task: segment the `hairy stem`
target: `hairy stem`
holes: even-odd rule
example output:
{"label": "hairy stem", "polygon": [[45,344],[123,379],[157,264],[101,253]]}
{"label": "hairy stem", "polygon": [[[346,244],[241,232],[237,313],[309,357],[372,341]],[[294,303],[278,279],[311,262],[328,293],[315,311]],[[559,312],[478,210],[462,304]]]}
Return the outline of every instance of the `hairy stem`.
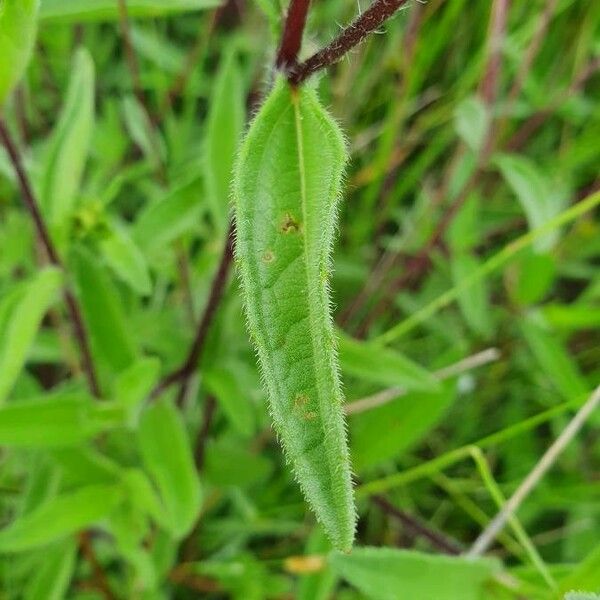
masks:
{"label": "hairy stem", "polygon": [[290,72],[297,66],[297,58],[301,45],[308,12],[310,4],[310,0],[291,0],[288,11],[285,24],[280,46],[277,54],[276,65],[281,70]]}
{"label": "hairy stem", "polygon": [[333,64],[339,60],[353,48],[359,44],[395,13],[400,8],[409,0],[375,0],[372,5],[327,46],[316,53],[295,68],[290,71],[288,78],[291,84],[298,85],[313,74]]}

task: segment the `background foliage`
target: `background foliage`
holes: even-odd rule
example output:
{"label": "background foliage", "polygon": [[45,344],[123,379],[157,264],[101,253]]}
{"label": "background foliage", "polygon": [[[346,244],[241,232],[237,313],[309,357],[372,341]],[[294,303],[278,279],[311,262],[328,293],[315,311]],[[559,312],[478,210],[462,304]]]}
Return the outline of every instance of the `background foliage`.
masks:
{"label": "background foliage", "polygon": [[[129,0],[127,23],[116,2],[105,0],[41,0],[37,45],[24,79],[7,101],[4,115],[63,266],[50,266],[22,200],[22,190],[8,153],[0,151],[0,598],[266,598],[555,599],[572,590],[600,591],[600,463],[597,412],[523,504],[516,523],[501,532],[487,559],[473,561],[445,555],[465,552],[600,381],[600,226],[592,208],[598,204],[600,3],[571,0],[538,0],[531,2],[440,0],[410,3],[376,35],[312,83],[346,132],[351,154],[335,256],[334,295],[359,508],[358,547],[349,555],[331,553],[291,476],[274,435],[245,327],[237,281],[223,272],[231,170],[241,134],[269,83],[284,8],[277,1]],[[312,5],[303,56],[330,40],[358,9],[355,3],[335,0]],[[72,290],[89,338],[99,394],[90,385],[62,290]],[[207,322],[198,354],[188,354],[200,323]],[[213,297],[215,276],[226,284],[222,298]],[[532,230],[533,244],[512,244]]]}

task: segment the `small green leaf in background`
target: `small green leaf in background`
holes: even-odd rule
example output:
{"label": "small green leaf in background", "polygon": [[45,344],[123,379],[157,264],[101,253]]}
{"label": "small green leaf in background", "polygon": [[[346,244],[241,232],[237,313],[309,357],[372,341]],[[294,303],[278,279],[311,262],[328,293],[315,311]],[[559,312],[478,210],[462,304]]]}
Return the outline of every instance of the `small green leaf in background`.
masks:
{"label": "small green leaf in background", "polygon": [[62,600],[67,597],[67,591],[74,573],[77,554],[77,545],[72,538],[65,542],[56,544],[50,548],[44,550],[41,564],[35,571],[25,591],[24,600]]}
{"label": "small green leaf in background", "polygon": [[117,276],[141,296],[148,296],[151,292],[152,284],[145,256],[130,236],[128,231],[124,225],[116,222],[111,222],[108,235],[100,243],[101,252],[109,266]]}
{"label": "small green leaf in background", "polygon": [[386,404],[354,415],[350,416],[351,445],[354,468],[359,472],[388,460],[401,458],[403,453],[422,440],[427,433],[439,423],[446,411],[455,399],[455,384],[448,383],[441,387],[440,392],[412,392]]}
{"label": "small green leaf in background", "polygon": [[18,298],[10,294],[0,302],[0,322],[4,324],[0,341],[0,405],[5,401],[27,360],[27,353],[36,335],[41,322],[48,309],[56,299],[63,280],[61,272],[54,268],[46,268],[19,290]]}
{"label": "small green leaf in background", "polygon": [[149,116],[144,108],[135,96],[131,95],[123,98],[123,113],[126,127],[132,139],[155,169],[160,169],[165,157],[165,148],[163,139],[151,122]]}
{"label": "small green leaf in background", "polygon": [[14,402],[0,409],[0,445],[22,447],[55,447],[76,445],[91,437],[98,430],[93,418],[93,400],[83,393],[57,394],[43,398]]}
{"label": "small green leaf in background", "polygon": [[234,365],[219,367],[213,367],[204,371],[203,382],[208,392],[215,396],[221,408],[235,429],[243,436],[251,436],[255,430],[255,421],[254,410],[251,397],[245,392],[241,384],[235,376]]}
{"label": "small green leaf in background", "polygon": [[145,468],[151,476],[159,491],[172,532],[178,538],[184,537],[194,525],[200,509],[201,498],[200,485],[187,433],[182,418],[171,402],[162,400],[149,407],[141,417],[138,435],[139,447]]}
{"label": "small green leaf in background", "polygon": [[[52,22],[61,22],[68,23],[82,21],[113,21],[118,20],[119,16],[117,0],[51,0],[42,0],[40,12],[40,18]],[[127,8],[131,17],[140,18],[153,18],[183,12],[203,10],[216,7],[221,4],[221,0],[127,0]]]}
{"label": "small green leaf in background", "polygon": [[128,368],[120,373],[115,382],[115,392],[116,402],[125,409],[129,425],[134,426],[137,424],[142,405],[158,381],[160,373],[160,360],[153,358],[142,358],[134,363]]}
{"label": "small green leaf in background", "polygon": [[92,485],[57,496],[29,514],[16,520],[7,527],[0,531],[0,553],[11,553],[24,551],[39,547],[60,539],[98,522],[112,511],[123,498],[123,488],[119,485]]}
{"label": "small green leaf in background", "polygon": [[576,363],[568,353],[556,334],[539,324],[532,318],[526,318],[521,321],[521,330],[530,349],[546,376],[565,400],[571,400],[586,395],[589,391],[587,383]]}
{"label": "small green leaf in background", "polygon": [[434,390],[438,388],[438,384],[430,373],[425,369],[398,352],[375,344],[351,338],[343,334],[339,334],[338,340],[339,354],[342,371],[357,378],[384,386],[395,387],[402,387],[408,390]]}
{"label": "small green leaf in background", "polygon": [[201,186],[198,179],[194,178],[193,180],[169,192],[166,196],[144,208],[137,218],[133,230],[133,237],[138,246],[145,252],[158,252],[179,237],[197,227],[202,208],[201,201],[202,197]]}
{"label": "small green leaf in background", "polygon": [[365,548],[355,548],[351,554],[331,553],[329,560],[332,568],[343,578],[372,600],[482,600],[487,597],[484,593],[486,583],[499,567],[499,563],[490,559],[476,559],[427,554],[388,548]]}
{"label": "small green leaf in background", "polygon": [[[566,207],[568,200],[568,194],[561,186],[551,181],[531,160],[519,155],[500,154],[495,156],[494,161],[503,176],[515,194],[526,216],[530,229],[534,229],[541,226],[552,218],[556,216]],[[540,253],[546,252],[552,248],[559,238],[561,232],[553,231],[534,243],[535,249]]]}
{"label": "small green leaf in background", "polygon": [[[485,339],[492,337],[493,325],[489,296],[485,279],[479,279],[472,285],[460,292],[458,296],[458,304],[467,323],[473,332]],[[451,265],[453,284],[458,287],[462,281],[468,278],[481,267],[481,263],[473,254],[459,253],[452,256]]]}
{"label": "small green leaf in background", "polygon": [[86,249],[79,247],[74,253],[72,263],[73,271],[86,325],[91,339],[92,350],[95,358],[99,359],[113,371],[117,373],[128,367],[135,360],[137,352],[131,328],[127,327],[127,320],[118,292],[102,266],[98,263],[97,258]]}
{"label": "small green leaf in background", "polygon": [[523,305],[529,305],[541,301],[550,291],[556,279],[556,266],[554,256],[547,254],[538,254],[530,249],[523,252],[508,271],[507,281],[511,295],[517,302]]}
{"label": "small green leaf in background", "polygon": [[39,4],[39,0],[3,0],[0,6],[0,108],[2,107],[11,91],[21,78],[29,62],[36,38],[37,24],[37,16]]}
{"label": "small green leaf in background", "polygon": [[470,96],[462,101],[455,109],[454,118],[454,124],[456,132],[473,152],[479,152],[482,148],[488,133],[490,118],[487,107],[478,96]]}
{"label": "small green leaf in background", "polygon": [[245,121],[245,91],[236,51],[233,47],[223,56],[210,105],[207,124],[204,170],[208,198],[214,223],[221,235],[226,231],[230,204],[230,196],[234,162]]}
{"label": "small green leaf in background", "polygon": [[74,56],[71,77],[65,101],[57,124],[52,134],[47,152],[41,190],[41,199],[45,214],[51,225],[61,227],[73,211],[80,192],[82,178],[88,157],[95,120],[95,67],[90,53],[84,48],[79,48]]}

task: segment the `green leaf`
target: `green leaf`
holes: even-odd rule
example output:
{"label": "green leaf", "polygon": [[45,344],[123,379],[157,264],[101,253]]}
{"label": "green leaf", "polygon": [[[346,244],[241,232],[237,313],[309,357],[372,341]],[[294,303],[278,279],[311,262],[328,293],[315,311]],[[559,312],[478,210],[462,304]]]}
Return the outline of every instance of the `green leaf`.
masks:
{"label": "green leaf", "polygon": [[332,553],[329,560],[332,567],[339,575],[361,591],[366,597],[378,600],[482,600],[487,597],[485,593],[485,583],[499,567],[495,560],[434,555],[388,548],[356,548],[351,554]]}
{"label": "green leaf", "polygon": [[600,600],[600,596],[594,593],[590,592],[581,592],[574,591],[568,592],[565,596],[565,600]]}
{"label": "green leaf", "polygon": [[144,402],[158,381],[160,373],[160,362],[154,358],[142,358],[134,363],[124,371],[120,373],[115,383],[115,394],[117,403],[125,409],[130,426],[136,426],[139,418],[139,413]]}
{"label": "green leaf", "polygon": [[98,522],[107,515],[122,501],[123,491],[119,485],[92,485],[56,497],[36,510],[21,518],[16,520],[0,532],[0,553],[14,553],[28,550],[42,546],[77,532]]}
{"label": "green leaf", "polygon": [[[486,283],[484,279],[480,279],[469,287],[461,291],[458,296],[458,303],[467,323],[473,332],[486,339],[492,335],[493,329],[493,323],[491,317],[491,310]],[[462,281],[472,276],[481,266],[480,262],[474,255],[463,253],[453,255],[451,264],[453,284],[458,287]]]}
{"label": "green leaf", "polygon": [[[118,20],[119,16],[117,0],[56,0],[42,0],[40,15],[41,19],[53,22],[77,22],[82,20],[91,21],[109,21]],[[221,4],[221,0],[127,0],[127,5],[129,16],[137,18],[155,18],[183,12],[204,10],[217,7]]]}
{"label": "green leaf", "polygon": [[151,292],[152,284],[147,263],[145,257],[124,226],[114,221],[110,226],[110,234],[100,242],[100,249],[108,265],[117,276],[141,296],[148,296]]}
{"label": "green leaf", "polygon": [[228,365],[224,367],[213,367],[204,371],[203,382],[208,392],[214,395],[223,411],[235,429],[244,436],[252,436],[255,430],[255,417],[251,398],[236,378],[234,369],[236,365]]}
{"label": "green leaf", "polygon": [[20,80],[26,69],[30,59],[35,42],[37,29],[37,16],[39,4],[39,0],[3,0],[0,4],[0,109],[10,93]]}
{"label": "green leaf", "polygon": [[[568,196],[565,190],[555,184],[538,169],[529,159],[516,155],[501,154],[495,156],[494,161],[503,176],[516,195],[525,213],[530,229],[537,228],[558,215],[567,205]],[[534,246],[539,253],[545,252],[551,249],[559,238],[560,233],[556,230],[535,241]]]}
{"label": "green leaf", "polygon": [[354,468],[359,472],[388,460],[400,458],[408,450],[423,439],[427,433],[437,425],[455,398],[455,385],[447,384],[438,392],[415,392],[401,397],[386,404],[352,416],[350,421],[351,427],[351,444]]}
{"label": "green leaf", "polygon": [[143,210],[136,220],[133,230],[133,237],[138,246],[145,252],[156,252],[186,233],[197,227],[201,211],[201,191],[198,179],[194,180],[174,190],[157,202],[151,204]]}
{"label": "green leaf", "polygon": [[57,123],[51,137],[46,158],[41,189],[41,198],[46,216],[50,223],[56,227],[64,227],[66,219],[70,217],[78,198],[83,174],[90,148],[95,119],[95,67],[91,56],[85,48],[79,48],[74,57],[72,68],[72,74],[64,105]]}
{"label": "green leaf", "polygon": [[67,591],[75,570],[77,551],[77,545],[73,539],[63,542],[45,550],[40,566],[35,572],[24,593],[24,600],[62,600],[67,597]]}
{"label": "green leaf", "polygon": [[483,147],[489,126],[490,120],[489,114],[486,106],[480,98],[476,96],[470,96],[462,101],[456,108],[454,115],[454,125],[457,133],[473,152],[479,152]]}
{"label": "green leaf", "polygon": [[164,142],[158,131],[153,125],[145,109],[135,96],[126,96],[123,100],[123,111],[126,127],[132,139],[136,144],[155,169],[159,169],[163,163],[165,158],[165,149]]}
{"label": "green leaf", "polygon": [[245,121],[245,92],[235,47],[224,54],[216,81],[208,115],[205,152],[204,171],[208,197],[214,223],[222,234],[226,231],[230,204],[230,195],[234,161]]}
{"label": "green leaf", "polygon": [[355,515],[349,460],[342,410],[343,398],[339,379],[328,289],[330,257],[335,229],[337,206],[346,155],[342,134],[334,121],[322,107],[314,91],[306,87],[293,90],[280,78],[256,117],[241,148],[234,186],[237,237],[236,250],[251,337],[256,347],[276,428],[306,498],[338,549],[350,549],[354,535]]}
{"label": "green leaf", "polygon": [[521,321],[521,329],[525,339],[542,370],[565,400],[571,400],[586,395],[589,391],[587,383],[576,364],[555,334],[539,325],[532,318]]}
{"label": "green leaf", "polygon": [[553,256],[545,254],[537,254],[530,250],[522,253],[516,261],[514,283],[509,275],[509,283],[514,285],[511,290],[512,294],[517,302],[524,305],[528,305],[541,301],[550,290],[556,278],[556,269],[555,260]]}
{"label": "green leaf", "polygon": [[169,401],[161,400],[146,410],[141,419],[138,434],[139,447],[145,467],[152,477],[159,491],[172,532],[178,538],[184,537],[193,527],[199,513],[201,500],[200,486],[188,437],[184,424],[177,410]]}
{"label": "green leaf", "polygon": [[27,360],[27,354],[36,335],[41,322],[48,309],[56,299],[63,279],[61,272],[54,268],[46,268],[24,286],[18,290],[16,294],[11,294],[0,302],[0,361],[0,406],[5,401],[16,381]]}
{"label": "green leaf", "polygon": [[136,347],[117,291],[105,271],[90,252],[80,246],[74,254],[72,264],[84,318],[90,337],[94,357],[106,364],[115,372],[119,372],[128,367],[136,358]]}
{"label": "green leaf", "polygon": [[375,344],[354,339],[340,333],[338,340],[341,366],[344,373],[363,380],[379,384],[383,386],[402,387],[408,390],[434,390],[439,387],[432,375],[425,369],[398,352]]}
{"label": "green leaf", "polygon": [[93,400],[83,393],[58,393],[41,398],[12,403],[0,409],[0,445],[31,448],[38,447],[56,447],[76,445],[88,439],[102,429],[101,425],[95,418],[96,414]]}

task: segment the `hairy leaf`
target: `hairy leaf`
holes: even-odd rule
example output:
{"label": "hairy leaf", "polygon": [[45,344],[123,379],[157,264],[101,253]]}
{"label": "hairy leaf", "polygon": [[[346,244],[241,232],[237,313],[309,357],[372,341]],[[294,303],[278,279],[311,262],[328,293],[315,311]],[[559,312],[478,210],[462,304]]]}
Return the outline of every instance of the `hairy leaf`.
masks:
{"label": "hairy leaf", "polygon": [[346,154],[341,132],[310,89],[293,90],[280,79],[257,116],[241,149],[234,189],[237,236],[237,257],[244,295],[250,333],[257,350],[276,428],[306,497],[337,548],[350,549],[354,535],[355,517],[347,444],[342,412],[342,396],[330,310],[328,283],[338,198]]}

